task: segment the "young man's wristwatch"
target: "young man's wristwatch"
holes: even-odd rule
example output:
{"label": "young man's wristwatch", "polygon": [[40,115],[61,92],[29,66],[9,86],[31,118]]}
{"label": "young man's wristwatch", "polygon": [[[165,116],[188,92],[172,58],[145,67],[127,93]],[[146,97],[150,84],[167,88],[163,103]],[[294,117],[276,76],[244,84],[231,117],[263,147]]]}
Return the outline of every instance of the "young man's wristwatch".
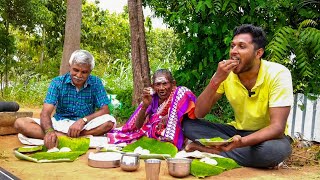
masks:
{"label": "young man's wristwatch", "polygon": [[84,117],[82,119],[85,123],[85,125],[88,121],[88,119]]}

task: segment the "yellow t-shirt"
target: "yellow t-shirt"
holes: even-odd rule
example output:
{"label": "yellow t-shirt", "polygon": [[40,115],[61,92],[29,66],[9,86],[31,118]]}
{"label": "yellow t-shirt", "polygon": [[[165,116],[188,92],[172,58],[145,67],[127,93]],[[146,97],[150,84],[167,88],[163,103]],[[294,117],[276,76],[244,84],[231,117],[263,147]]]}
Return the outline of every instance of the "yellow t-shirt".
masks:
{"label": "yellow t-shirt", "polygon": [[231,72],[225,81],[218,87],[217,93],[225,94],[233,109],[235,116],[235,120],[229,123],[237,129],[240,130],[248,130],[253,131],[261,129],[269,125],[270,123],[269,107],[277,107],[292,106],[293,102],[293,92],[291,74],[287,68],[280,64],[267,61],[261,60],[260,68],[255,86],[250,91],[255,93],[249,97],[249,92],[242,84],[237,75]]}

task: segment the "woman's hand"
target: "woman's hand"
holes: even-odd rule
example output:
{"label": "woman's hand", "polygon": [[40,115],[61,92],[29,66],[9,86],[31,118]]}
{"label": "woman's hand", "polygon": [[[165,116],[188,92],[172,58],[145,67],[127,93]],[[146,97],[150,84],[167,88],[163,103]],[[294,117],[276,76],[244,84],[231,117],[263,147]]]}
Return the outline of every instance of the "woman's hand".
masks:
{"label": "woman's hand", "polygon": [[154,90],[150,87],[146,87],[148,88],[144,88],[143,91],[142,100],[143,104],[142,104],[144,108],[146,108],[151,104],[152,100],[152,94],[150,93]]}
{"label": "woman's hand", "polygon": [[168,115],[162,117],[161,116],[160,121],[157,126],[157,131],[161,131],[161,130],[165,129],[167,123],[168,117]]}

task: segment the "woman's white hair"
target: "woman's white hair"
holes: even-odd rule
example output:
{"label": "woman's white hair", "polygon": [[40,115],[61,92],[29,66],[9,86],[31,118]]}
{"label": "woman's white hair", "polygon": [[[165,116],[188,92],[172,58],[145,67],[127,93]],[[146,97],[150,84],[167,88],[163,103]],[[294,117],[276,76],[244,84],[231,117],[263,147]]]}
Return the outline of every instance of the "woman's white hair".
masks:
{"label": "woman's white hair", "polygon": [[94,68],[95,64],[93,55],[89,52],[85,50],[77,50],[72,53],[70,58],[69,61],[70,66],[74,64],[89,64],[90,66],[91,71]]}

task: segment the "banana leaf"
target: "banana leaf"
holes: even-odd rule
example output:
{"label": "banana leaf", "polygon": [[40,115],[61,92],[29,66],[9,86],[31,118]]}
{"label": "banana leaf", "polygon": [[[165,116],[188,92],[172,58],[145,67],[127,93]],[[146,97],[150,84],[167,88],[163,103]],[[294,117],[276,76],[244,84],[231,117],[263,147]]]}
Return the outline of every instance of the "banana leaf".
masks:
{"label": "banana leaf", "polygon": [[83,137],[79,138],[72,138],[65,136],[59,136],[58,147],[59,149],[63,147],[68,147],[72,150],[70,151],[88,151],[89,147],[90,139],[88,138]]}
{"label": "banana leaf", "polygon": [[24,147],[19,147],[17,150],[18,152],[23,153],[29,153],[39,151],[43,149],[43,146],[22,146]]}
{"label": "banana leaf", "polygon": [[79,157],[80,155],[84,154],[88,151],[89,147],[90,139],[88,138],[72,138],[65,136],[59,136],[58,139],[58,148],[67,147],[71,149],[71,151],[69,152],[47,152],[47,148],[44,146],[39,146],[42,147],[42,151],[33,153],[24,154],[23,151],[26,151],[25,148],[22,148],[22,151],[19,152],[19,148],[14,150],[14,154],[18,159],[25,160],[33,162],[42,162],[40,163],[47,162],[69,162],[73,161]]}
{"label": "banana leaf", "polygon": [[67,159],[71,161],[73,161],[81,155],[86,153],[86,151],[72,151],[70,152],[53,152],[55,153],[40,152],[30,155],[30,157],[39,160],[50,160],[63,159]]}
{"label": "banana leaf", "polygon": [[170,157],[174,157],[178,151],[178,149],[172,143],[168,142],[162,142],[155,139],[146,137],[144,136],[135,142],[131,144],[128,145],[121,150],[124,152],[134,152],[135,149],[140,146],[141,148],[146,149],[150,151],[150,154],[148,155],[141,155],[140,158],[154,158],[156,157],[160,159]]}
{"label": "banana leaf", "polygon": [[141,159],[163,159],[169,158],[173,157],[169,154],[143,154],[139,156]]}
{"label": "banana leaf", "polygon": [[199,161],[201,160],[196,159],[192,161],[191,166],[191,174],[196,177],[199,178],[203,178],[209,176],[217,175],[227,170],[231,170],[232,169],[241,167],[233,160],[229,158],[222,158],[214,157],[211,159],[215,159],[218,163],[216,166],[212,165],[202,162]]}

